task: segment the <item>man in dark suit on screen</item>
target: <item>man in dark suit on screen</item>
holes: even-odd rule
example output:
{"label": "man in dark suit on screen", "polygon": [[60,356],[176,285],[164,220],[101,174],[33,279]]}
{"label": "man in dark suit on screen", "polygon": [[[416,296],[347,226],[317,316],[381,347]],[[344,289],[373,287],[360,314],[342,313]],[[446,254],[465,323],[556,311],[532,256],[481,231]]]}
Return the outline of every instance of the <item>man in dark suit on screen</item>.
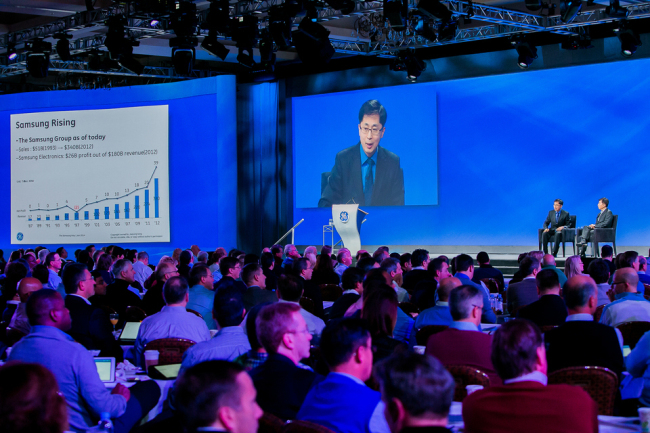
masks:
{"label": "man in dark suit on screen", "polygon": [[593,230],[596,228],[611,228],[613,224],[613,215],[612,211],[608,209],[609,200],[606,198],[601,198],[598,203],[598,207],[600,211],[597,217],[596,223],[583,227],[582,230],[581,236],[578,237],[577,243],[581,248],[580,253],[581,257],[586,255],[587,244],[588,244],[593,234]]}
{"label": "man in dark suit on screen", "polygon": [[404,205],[404,186],[403,171],[400,166],[400,160],[398,156],[378,145],[384,135],[387,116],[385,108],[376,100],[369,100],[363,104],[359,112],[359,133],[360,141],[355,145],[341,151],[336,155],[335,164],[318,204],[319,207],[329,207],[335,204],[357,203],[366,206],[395,206]]}
{"label": "man in dark suit on screen", "polygon": [[553,248],[553,256],[556,257],[558,253],[560,244],[562,240],[562,230],[569,225],[570,216],[568,212],[562,209],[563,205],[563,201],[557,198],[554,202],[554,209],[550,211],[543,225],[544,230],[542,237],[542,242],[544,253],[548,255],[548,243],[552,236],[554,244]]}

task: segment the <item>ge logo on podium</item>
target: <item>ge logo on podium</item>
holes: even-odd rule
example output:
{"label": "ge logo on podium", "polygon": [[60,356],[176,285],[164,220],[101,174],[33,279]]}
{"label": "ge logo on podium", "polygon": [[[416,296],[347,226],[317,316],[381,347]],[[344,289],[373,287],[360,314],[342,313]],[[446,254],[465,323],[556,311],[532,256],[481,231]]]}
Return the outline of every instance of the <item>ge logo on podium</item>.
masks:
{"label": "ge logo on podium", "polygon": [[19,232],[17,235],[17,239],[18,241],[22,241],[24,236],[23,237],[23,233]]}
{"label": "ge logo on podium", "polygon": [[344,223],[347,223],[349,220],[349,216],[348,212],[344,211],[343,210],[340,214],[340,221]]}

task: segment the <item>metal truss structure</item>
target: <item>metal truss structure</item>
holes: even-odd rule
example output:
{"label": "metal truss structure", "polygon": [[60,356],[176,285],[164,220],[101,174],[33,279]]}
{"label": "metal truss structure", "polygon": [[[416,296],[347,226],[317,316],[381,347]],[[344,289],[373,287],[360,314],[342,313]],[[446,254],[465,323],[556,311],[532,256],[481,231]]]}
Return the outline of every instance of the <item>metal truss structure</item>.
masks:
{"label": "metal truss structure", "polygon": [[[606,15],[603,8],[582,12],[570,23],[561,22],[560,16],[538,15],[460,0],[442,0],[455,17],[469,16],[471,10],[471,19],[482,22],[480,26],[459,28],[452,40],[443,42],[433,41],[416,34],[410,29],[398,33],[389,28],[384,28],[378,40],[359,36],[347,38],[329,38],[337,53],[391,57],[398,51],[413,48],[419,48],[510,36],[516,34],[547,32],[564,35],[578,35],[581,27],[620,20]],[[137,40],[173,34],[165,19],[160,19],[158,24],[152,27],[150,20],[156,16],[139,14],[128,4],[118,4],[107,8],[78,13],[41,26],[6,34],[0,36],[0,50],[7,50],[10,44],[16,45],[37,37],[44,38],[50,37],[59,32],[71,32],[95,26],[103,27],[108,18],[115,15],[127,16],[127,32],[130,39]],[[262,29],[268,25],[267,14],[271,7],[284,4],[284,0],[247,0],[231,3],[230,12],[231,18],[254,14],[259,17],[259,24]],[[356,1],[355,10],[346,15],[327,6],[317,11],[317,20],[323,22],[355,16],[369,16],[382,13],[383,1]],[[53,52],[50,71],[121,75],[135,75],[127,71],[90,71],[86,62],[61,62]],[[70,43],[71,53],[76,54],[104,46],[105,34],[72,39]],[[176,76],[170,68],[160,68],[146,67],[143,76],[153,78],[176,79],[198,78],[202,73],[187,77]],[[650,1],[643,1],[626,7],[629,12],[628,20],[650,17]],[[24,59],[18,63],[0,67],[0,77],[26,73]],[[208,10],[202,10],[196,13],[199,24],[207,19]],[[409,9],[414,13],[419,0],[407,0]],[[298,26],[303,17],[293,17],[292,26]],[[207,34],[205,30],[196,30],[199,35]],[[230,39],[221,34],[221,39]]]}

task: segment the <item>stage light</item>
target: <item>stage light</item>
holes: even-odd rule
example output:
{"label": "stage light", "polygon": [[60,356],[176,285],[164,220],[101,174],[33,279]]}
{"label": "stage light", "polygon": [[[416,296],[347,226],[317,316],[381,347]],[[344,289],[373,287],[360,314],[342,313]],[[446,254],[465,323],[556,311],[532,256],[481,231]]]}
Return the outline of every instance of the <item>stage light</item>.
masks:
{"label": "stage light", "polygon": [[542,7],[542,1],[540,0],[525,0],[525,6],[528,10],[532,11],[536,11],[541,9]]}
{"label": "stage light", "polygon": [[8,46],[7,53],[7,57],[9,62],[12,62],[16,60],[18,56],[18,54],[15,48],[15,45],[13,44],[9,44]]}
{"label": "stage light", "polygon": [[412,82],[416,82],[422,72],[426,70],[426,66],[423,61],[416,56],[414,50],[407,50],[404,62],[406,68],[407,74],[407,79]]}
{"label": "stage light", "polygon": [[225,60],[230,50],[217,40],[216,35],[210,35],[206,36],[201,44],[202,48],[209,53],[221,59],[221,60]]}
{"label": "stage light", "polygon": [[285,5],[277,5],[271,7],[269,13],[269,29],[270,35],[273,40],[280,49],[287,49],[291,44],[291,21],[288,9]]}
{"label": "stage light", "polygon": [[617,35],[621,44],[621,54],[625,57],[631,57],[636,52],[637,48],[641,45],[641,41],[637,34],[631,29],[627,28],[623,28],[617,32]]}
{"label": "stage light", "polygon": [[174,69],[178,75],[188,76],[192,73],[195,57],[195,48],[182,48],[178,47],[176,48],[172,48],[172,61]]}
{"label": "stage light", "polygon": [[335,51],[329,39],[329,30],[317,23],[312,21],[309,17],[305,17],[300,23],[298,29],[292,32],[292,39],[296,48],[299,57],[303,63],[307,64],[322,65],[328,63]]}
{"label": "stage light", "polygon": [[522,69],[528,69],[533,60],[537,58],[537,48],[533,45],[527,42],[517,42],[516,45],[516,50],[518,54],[518,58],[517,65]]}
{"label": "stage light", "polygon": [[582,8],[582,0],[561,0],[560,7],[561,14],[560,17],[562,22],[567,23],[573,21]]}
{"label": "stage light", "polygon": [[444,20],[439,23],[438,28],[438,42],[444,42],[449,41],[455,39],[457,27],[458,27],[457,22],[452,20],[446,21]]}
{"label": "stage light", "polygon": [[438,41],[438,36],[437,34],[426,21],[421,19],[418,22],[415,28],[415,32],[419,35],[432,42]]}
{"label": "stage light", "polygon": [[620,6],[619,0],[610,0],[610,5],[605,8],[605,12],[609,17],[622,19],[627,18],[630,12],[629,10]]}
{"label": "stage light", "polygon": [[260,60],[261,65],[265,71],[269,72],[273,72],[275,68],[276,57],[273,46],[273,41],[267,28],[262,32],[262,37],[259,44]]}
{"label": "stage light", "polygon": [[139,46],[139,42],[125,37],[125,29],[126,19],[121,15],[116,15],[111,17],[107,21],[108,31],[105,39],[104,44],[109,52],[110,59],[115,61],[124,68],[138,75],[142,74],[144,67],[136,60],[132,56],[134,46]]}
{"label": "stage light", "polygon": [[451,20],[453,15],[451,11],[444,5],[438,0],[420,0],[418,4],[417,9],[420,14],[425,16],[433,20],[440,20],[447,21]]}
{"label": "stage light", "polygon": [[60,59],[64,61],[70,61],[72,58],[70,51],[70,48],[68,40],[72,38],[72,35],[64,33],[57,33],[52,37],[58,40],[56,44],[56,51]]}
{"label": "stage light", "polygon": [[404,20],[404,15],[405,11],[402,2],[397,0],[392,1],[388,1],[384,2],[384,9],[383,7],[384,18],[389,22],[392,29],[396,31],[401,31],[405,29]]}
{"label": "stage light", "polygon": [[248,15],[237,18],[237,25],[233,35],[233,40],[235,40],[238,48],[238,54],[237,58],[238,62],[244,66],[251,68],[255,66],[253,55],[253,47],[257,42],[259,36],[258,23],[258,17]]}
{"label": "stage light", "polygon": [[44,42],[42,38],[37,38],[32,41],[27,42],[25,45],[27,69],[32,76],[36,78],[43,78],[48,75],[50,55],[52,48],[52,44],[48,42]]}
{"label": "stage light", "polygon": [[176,9],[170,14],[170,26],[174,33],[180,37],[190,37],[194,35],[198,22],[197,15],[196,17],[197,11],[196,4],[188,1],[181,1],[176,4]]}
{"label": "stage light", "polygon": [[149,24],[150,26],[150,27],[154,28],[159,25],[160,21],[156,19],[152,19]]}

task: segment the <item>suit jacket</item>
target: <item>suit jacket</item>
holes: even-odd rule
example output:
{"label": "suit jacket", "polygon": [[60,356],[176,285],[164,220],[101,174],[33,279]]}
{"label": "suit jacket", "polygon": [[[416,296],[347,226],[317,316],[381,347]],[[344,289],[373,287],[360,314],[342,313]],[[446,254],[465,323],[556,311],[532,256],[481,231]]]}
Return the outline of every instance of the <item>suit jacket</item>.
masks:
{"label": "suit jacket", "polygon": [[512,313],[516,308],[528,305],[538,300],[538,296],[536,282],[535,278],[525,279],[517,283],[510,284],[507,290],[507,305],[508,311]]}
{"label": "suit jacket", "polygon": [[505,288],[504,278],[502,272],[491,265],[487,264],[482,264],[474,268],[474,274],[472,279],[475,283],[480,284],[480,281],[485,278],[492,278],[497,280],[498,285],[501,290]]}
{"label": "suit jacket", "polygon": [[252,370],[250,374],[257,392],[257,402],[265,412],[269,412],[283,420],[296,419],[297,414],[307,394],[312,387],[325,378],[311,371],[298,367],[289,359],[282,355],[269,353],[268,359],[260,366]]}
{"label": "suit jacket", "polygon": [[613,224],[613,215],[612,211],[608,208],[603,211],[604,212],[598,214],[597,217],[595,225],[596,228],[611,228]]}
{"label": "suit jacket", "polygon": [[100,308],[89,304],[79,296],[69,295],[65,299],[65,306],[69,309],[72,322],[72,327],[67,333],[78,342],[90,350],[100,350],[100,356],[107,357],[115,357],[117,362],[123,361],[123,351],[122,349],[112,334],[113,328],[107,313]]}
{"label": "suit jacket", "polygon": [[115,282],[107,286],[106,291],[106,297],[105,299],[108,305],[116,311],[120,316],[120,324],[117,326],[122,326],[125,311],[128,306],[136,306],[142,308],[142,301],[139,296],[128,289],[130,283],[121,279],[116,279]]}
{"label": "suit jacket", "polygon": [[377,148],[377,161],[373,191],[370,204],[366,204],[363,189],[361,150],[359,141],[357,144],[341,151],[336,155],[335,163],[327,184],[318,203],[318,207],[330,207],[335,204],[346,204],[352,200],[356,203],[367,206],[404,206],[404,179],[399,157],[381,146]]}
{"label": "suit jacket", "polygon": [[568,212],[564,210],[560,210],[560,216],[558,222],[556,222],[556,214],[555,210],[550,210],[545,220],[543,226],[544,229],[548,228],[554,232],[558,227],[568,227],[570,220],[570,216]]}
{"label": "suit jacket", "polygon": [[319,287],[315,283],[310,280],[305,280],[301,278],[303,285],[303,296],[311,299],[314,303],[314,315],[320,318],[323,318],[323,305],[322,294]]}
{"label": "suit jacket", "polygon": [[[266,278],[266,290],[274,292],[277,288],[278,277],[275,272],[275,267],[274,270],[272,270],[266,269],[262,271]],[[281,265],[280,268],[281,270]]]}
{"label": "suit jacket", "polygon": [[404,274],[402,287],[410,293],[413,293],[418,282],[425,280],[430,280],[434,281],[431,275],[427,270],[419,269],[414,269]]}
{"label": "suit jacket", "polygon": [[218,282],[214,283],[214,287],[215,293],[216,293],[221,285],[227,282],[234,282],[234,286],[238,288],[242,294],[242,295],[246,292],[247,288],[247,287],[242,281],[236,280],[229,276],[223,276]]}
{"label": "suit jacket", "polygon": [[278,301],[276,293],[268,290],[262,289],[258,286],[251,286],[247,288],[247,289],[242,298],[244,306],[247,312],[248,311],[255,306],[262,303],[273,303]]}
{"label": "suit jacket", "polygon": [[558,295],[543,295],[536,301],[526,306],[519,310],[518,317],[527,319],[539,326],[558,326],[564,324],[568,315],[566,306],[563,299]]}
{"label": "suit jacket", "polygon": [[575,366],[600,366],[610,369],[620,377],[625,368],[624,360],[617,335],[614,328],[592,321],[568,321],[561,326],[545,333],[544,337],[546,348],[549,373],[563,368]]}
{"label": "suit jacket", "polygon": [[478,331],[468,331],[449,328],[448,329],[432,335],[427,342],[426,353],[434,356],[444,365],[467,365],[478,369],[486,373],[490,378],[491,386],[500,385],[502,383],[493,366],[491,359],[491,352],[492,336]]}
{"label": "suit jacket", "polygon": [[329,315],[329,320],[335,319],[342,318],[350,307],[360,299],[360,295],[356,293],[349,293],[343,295],[335,301],[330,310]]}
{"label": "suit jacket", "polygon": [[598,433],[598,406],[583,389],[577,386],[565,385],[552,385],[546,386],[534,381],[522,381],[500,386],[495,386],[474,392],[463,400],[462,415],[465,433],[501,433],[505,432],[518,433]]}

